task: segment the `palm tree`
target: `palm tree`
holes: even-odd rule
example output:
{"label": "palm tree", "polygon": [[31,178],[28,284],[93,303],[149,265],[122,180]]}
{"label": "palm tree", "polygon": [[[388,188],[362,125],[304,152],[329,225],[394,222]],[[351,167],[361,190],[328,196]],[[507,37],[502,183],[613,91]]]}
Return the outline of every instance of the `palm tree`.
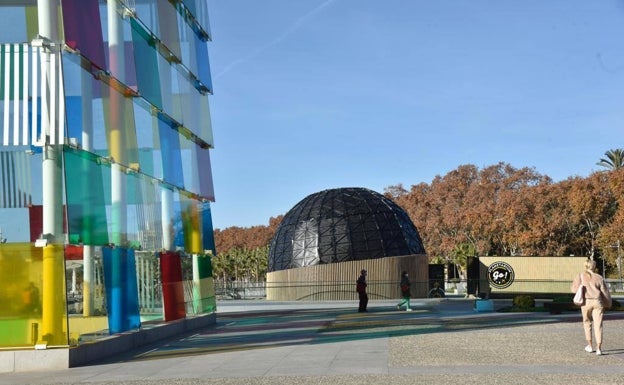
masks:
{"label": "palm tree", "polygon": [[624,149],[612,149],[604,153],[607,158],[601,158],[597,165],[607,168],[609,170],[616,170],[624,167]]}

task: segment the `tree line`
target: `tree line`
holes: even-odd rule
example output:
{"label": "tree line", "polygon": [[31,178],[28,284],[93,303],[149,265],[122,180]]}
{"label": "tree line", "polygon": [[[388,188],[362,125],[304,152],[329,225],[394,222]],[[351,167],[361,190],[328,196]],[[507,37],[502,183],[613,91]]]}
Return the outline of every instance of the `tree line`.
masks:
{"label": "tree line", "polygon": [[[451,262],[464,265],[466,256],[510,255],[523,256],[586,256],[590,258],[604,258],[607,276],[618,277],[624,267],[619,265],[618,251],[624,258],[624,150],[608,150],[598,164],[605,167],[605,171],[596,172],[586,177],[573,176],[559,183],[531,168],[516,168],[504,162],[482,168],[470,164],[462,165],[443,176],[436,176],[431,183],[420,183],[409,187],[399,184],[387,187],[383,193],[406,211],[418,230],[430,259],[435,262]],[[268,258],[268,246],[283,216],[270,218],[269,226],[255,226],[250,228],[232,227],[214,231],[217,252],[213,264],[214,275],[223,279],[264,280]]]}

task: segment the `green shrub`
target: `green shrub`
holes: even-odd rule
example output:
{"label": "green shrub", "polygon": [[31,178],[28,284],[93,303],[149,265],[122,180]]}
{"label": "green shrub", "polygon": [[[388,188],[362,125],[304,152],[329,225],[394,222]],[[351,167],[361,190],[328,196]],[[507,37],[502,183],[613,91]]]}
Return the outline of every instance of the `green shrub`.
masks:
{"label": "green shrub", "polygon": [[534,308],[535,306],[535,301],[533,297],[529,295],[519,295],[514,297],[513,302],[514,307],[520,308],[523,309],[527,309]]}
{"label": "green shrub", "polygon": [[572,302],[574,295],[575,294],[569,294],[571,295],[566,295],[555,297],[553,298],[553,302]]}

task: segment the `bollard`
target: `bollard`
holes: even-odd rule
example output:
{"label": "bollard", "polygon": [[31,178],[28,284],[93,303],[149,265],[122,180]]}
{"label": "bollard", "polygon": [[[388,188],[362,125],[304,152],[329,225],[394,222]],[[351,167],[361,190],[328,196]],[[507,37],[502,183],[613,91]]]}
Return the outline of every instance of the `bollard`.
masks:
{"label": "bollard", "polygon": [[31,323],[31,341],[32,345],[36,345],[38,340],[38,323]]}

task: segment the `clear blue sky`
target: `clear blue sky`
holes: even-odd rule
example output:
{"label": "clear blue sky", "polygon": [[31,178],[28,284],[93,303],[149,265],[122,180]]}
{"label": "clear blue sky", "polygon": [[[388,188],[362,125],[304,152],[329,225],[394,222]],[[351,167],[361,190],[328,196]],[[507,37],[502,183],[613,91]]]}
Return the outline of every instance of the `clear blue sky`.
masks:
{"label": "clear blue sky", "polygon": [[284,214],[307,195],[333,187],[365,187],[381,193],[389,185],[428,183],[465,163],[485,167],[503,161],[518,168],[529,167],[558,181],[574,176],[586,176],[601,169],[596,163],[608,149],[624,147],[624,1],[603,0],[209,0],[213,41],[209,44],[214,93],[210,98],[215,147],[211,154],[216,200],[212,205],[213,227],[267,225],[270,217]]}

